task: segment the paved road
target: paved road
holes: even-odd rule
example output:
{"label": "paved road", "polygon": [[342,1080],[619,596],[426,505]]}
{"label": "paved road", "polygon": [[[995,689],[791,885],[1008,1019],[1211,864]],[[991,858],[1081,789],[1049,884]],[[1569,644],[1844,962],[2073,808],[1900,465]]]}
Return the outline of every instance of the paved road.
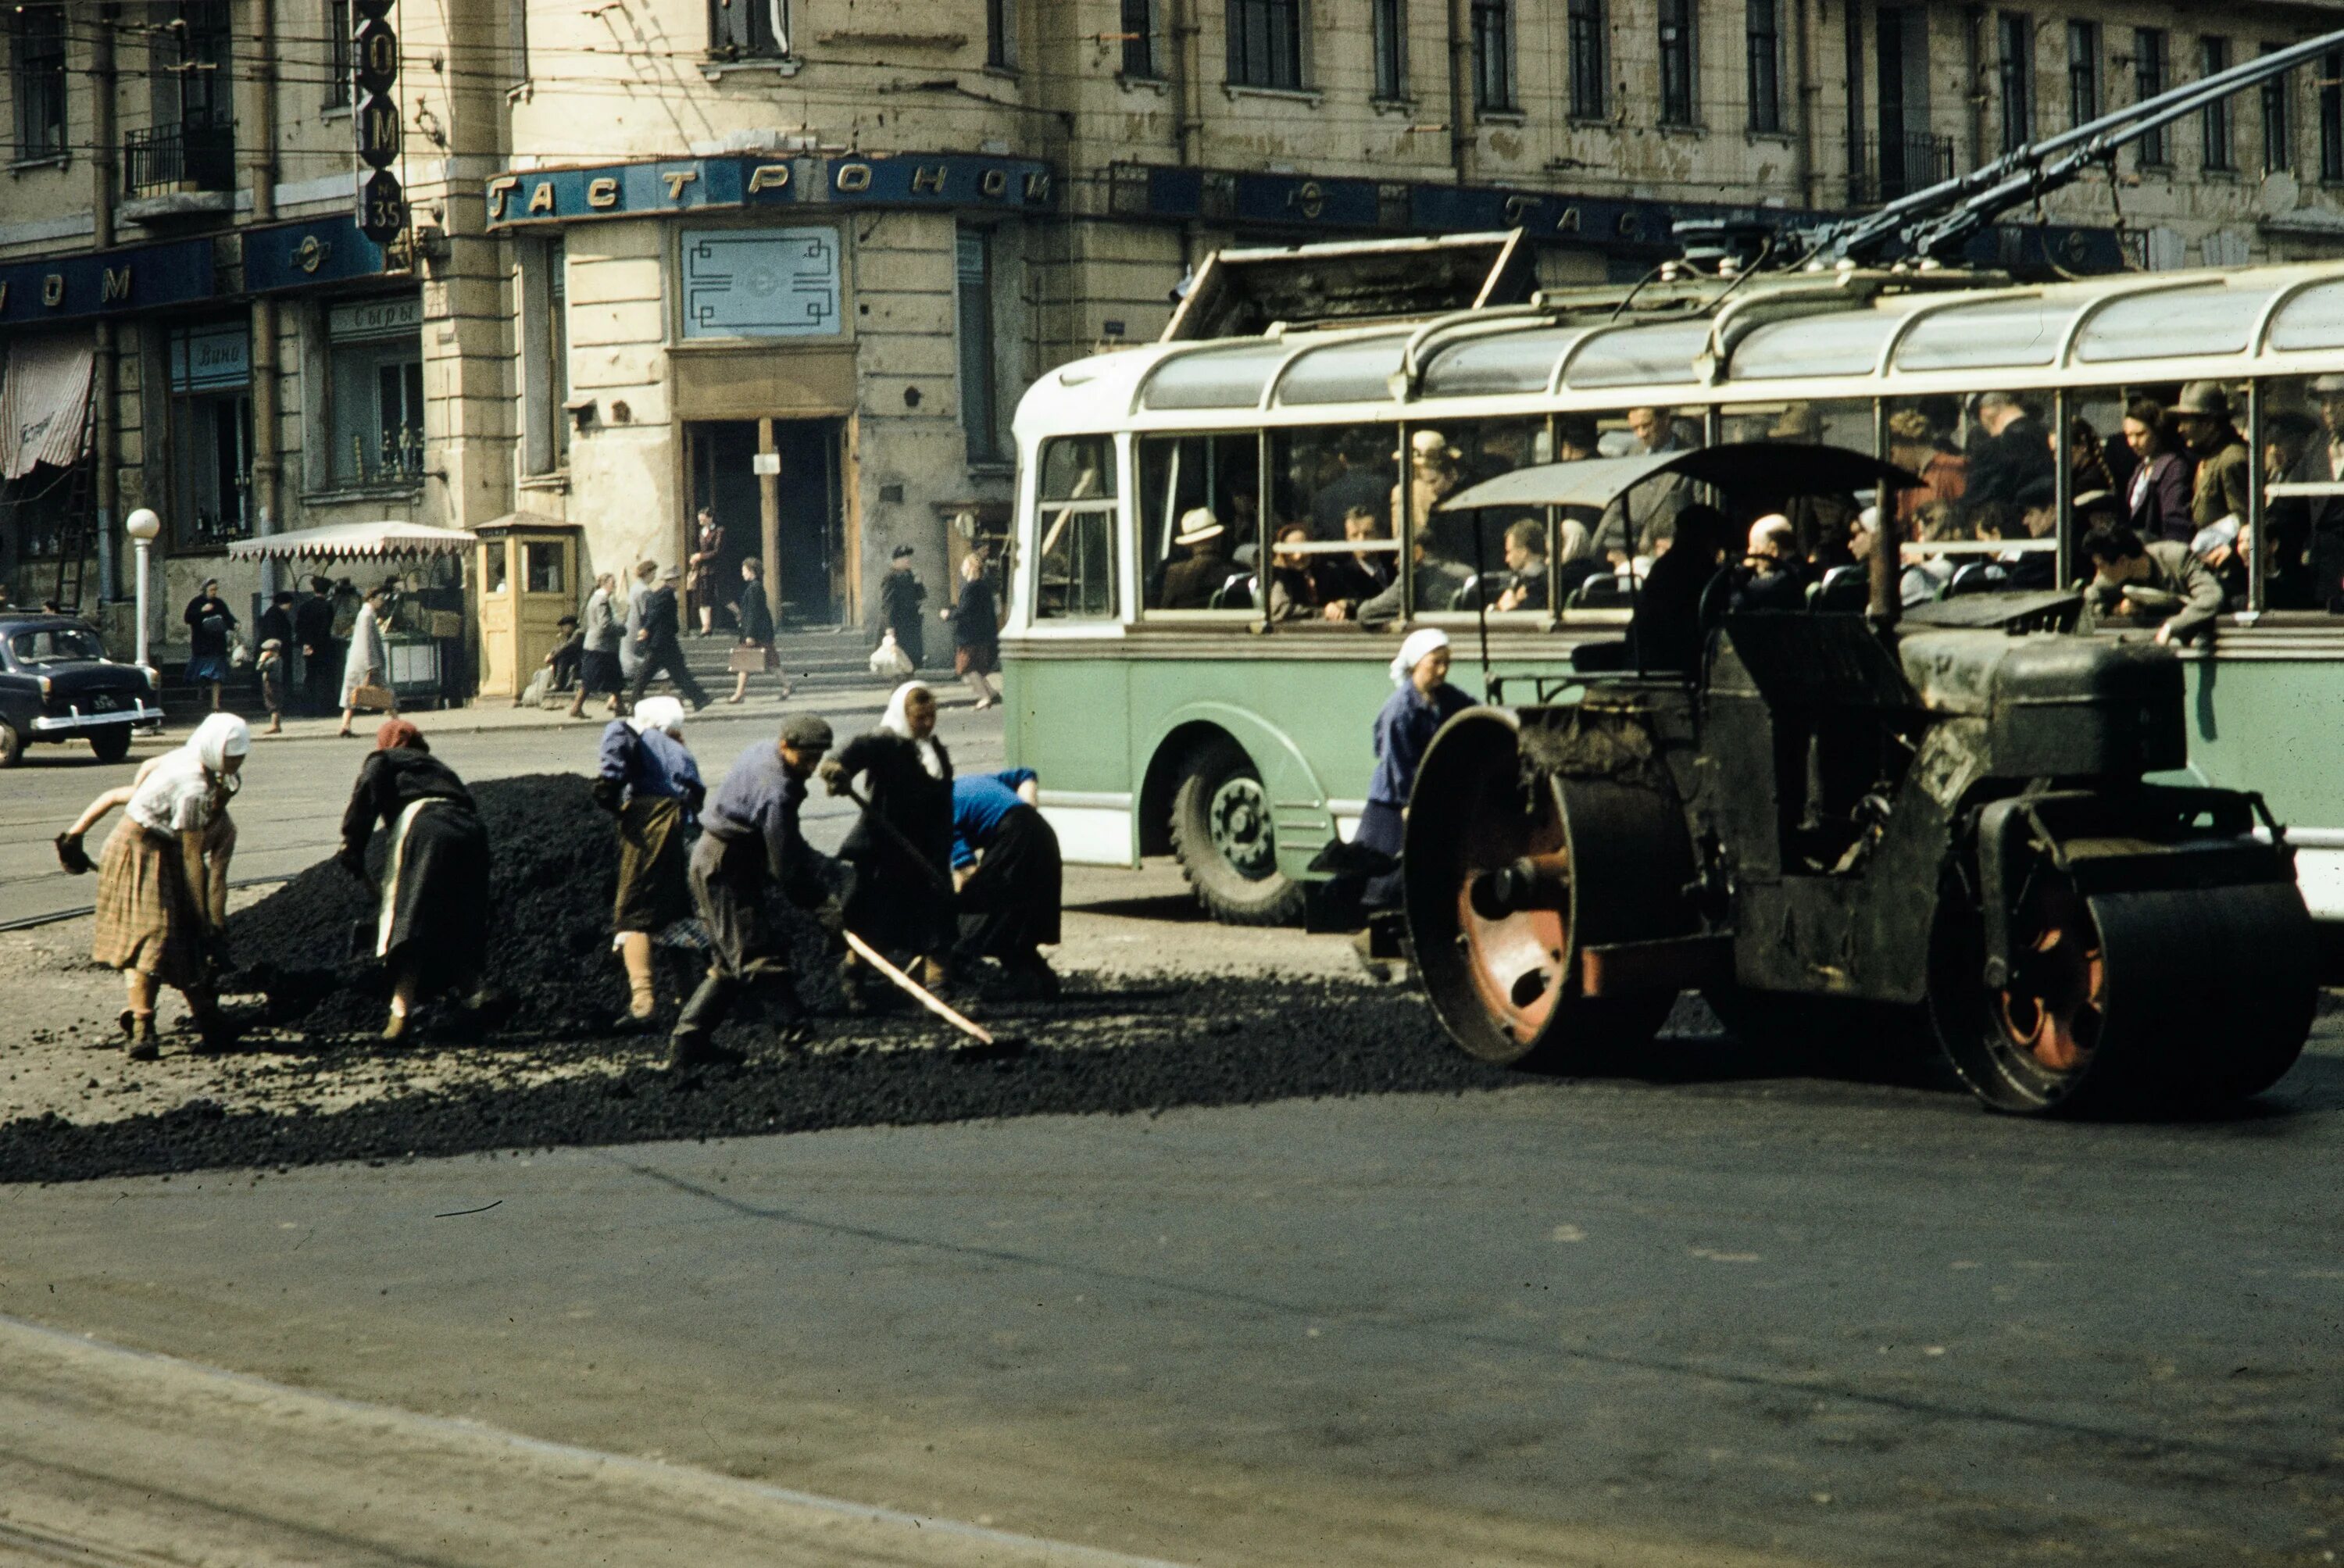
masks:
{"label": "paved road", "polygon": [[1786,1562],[1896,1564],[2328,1563],[2344,1520],[2334,1401],[2344,1369],[2344,1268],[2339,1260],[2344,1057],[2333,1029],[2276,1097],[2235,1122],[2182,1127],[2047,1127],[1988,1118],[1950,1094],[1786,1079],[1529,1085],[1504,1092],[785,1138],[0,1191],[0,1312],[364,1400],[831,1495],[1172,1561],[1217,1563],[1717,1563],[1743,1551]]}

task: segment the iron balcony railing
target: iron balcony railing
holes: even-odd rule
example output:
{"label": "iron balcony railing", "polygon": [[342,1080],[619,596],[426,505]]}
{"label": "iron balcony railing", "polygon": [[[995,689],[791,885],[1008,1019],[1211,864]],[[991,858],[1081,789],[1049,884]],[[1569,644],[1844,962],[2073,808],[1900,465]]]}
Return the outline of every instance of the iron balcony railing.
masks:
{"label": "iron balcony railing", "polygon": [[136,197],[187,191],[224,192],[235,188],[234,127],[232,122],[194,121],[126,132],[123,150],[126,195]]}
{"label": "iron balcony railing", "polygon": [[1849,150],[1849,206],[1863,207],[1891,201],[1953,177],[1956,171],[1954,138],[1925,133],[1897,135],[1872,133],[1852,138]]}

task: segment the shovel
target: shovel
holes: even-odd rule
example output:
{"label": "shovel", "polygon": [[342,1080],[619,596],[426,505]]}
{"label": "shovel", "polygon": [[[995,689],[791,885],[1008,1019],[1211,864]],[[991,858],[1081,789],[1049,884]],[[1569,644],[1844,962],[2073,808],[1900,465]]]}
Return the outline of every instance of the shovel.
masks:
{"label": "shovel", "polygon": [[842,934],[851,950],[928,1010],[945,1020],[992,1052],[1009,1054],[1023,1049],[1025,1042],[1019,1037],[997,1037],[963,1015],[920,985],[852,931]]}

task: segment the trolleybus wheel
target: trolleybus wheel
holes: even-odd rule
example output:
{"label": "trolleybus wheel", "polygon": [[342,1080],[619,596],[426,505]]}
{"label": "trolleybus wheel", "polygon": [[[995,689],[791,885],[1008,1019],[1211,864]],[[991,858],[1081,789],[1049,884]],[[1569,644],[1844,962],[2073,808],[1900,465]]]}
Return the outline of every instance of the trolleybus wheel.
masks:
{"label": "trolleybus wheel", "polygon": [[2058,873],[2038,866],[2012,911],[2008,969],[1996,985],[1985,974],[1983,922],[1965,892],[1944,900],[1932,956],[1930,1011],[1941,1044],[1965,1083],[1989,1107],[2022,1115],[2072,1114],[2109,1110],[2189,1110],[2218,1106],[2268,1088],[2292,1066],[2307,1039],[2316,999],[2316,942],[2309,917],[2293,883],[2086,895]]}
{"label": "trolleybus wheel", "polygon": [[1304,888],[1278,871],[1268,798],[1251,759],[1235,742],[1221,738],[1200,746],[1187,760],[1171,804],[1170,838],[1184,875],[1202,906],[1224,924],[1259,926],[1293,924],[1302,916]]}
{"label": "trolleybus wheel", "polygon": [[1690,877],[1691,856],[1677,804],[1659,792],[1603,782],[1522,775],[1517,723],[1501,710],[1483,710],[1453,719],[1425,755],[1412,798],[1402,859],[1406,911],[1417,962],[1436,1013],[1455,1042],[1480,1060],[1543,1070],[1580,1070],[1604,1066],[1654,1037],[1676,1000],[1673,989],[1596,997],[1585,995],[1581,959],[1587,946],[1682,936],[1688,917],[1680,892]]}
{"label": "trolleybus wheel", "polygon": [[93,753],[101,764],[110,764],[121,762],[129,753],[133,737],[130,726],[124,724],[91,731],[87,736]]}

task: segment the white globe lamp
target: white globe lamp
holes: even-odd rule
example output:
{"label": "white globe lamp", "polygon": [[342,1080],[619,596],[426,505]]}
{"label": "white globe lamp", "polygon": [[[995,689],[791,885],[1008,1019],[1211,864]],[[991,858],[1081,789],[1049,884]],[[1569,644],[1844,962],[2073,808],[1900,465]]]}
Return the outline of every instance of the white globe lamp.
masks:
{"label": "white globe lamp", "polygon": [[124,522],[125,531],[135,545],[135,595],[136,627],[136,663],[142,668],[149,667],[149,618],[147,603],[150,545],[161,531],[161,521],[156,511],[141,507],[130,513]]}

